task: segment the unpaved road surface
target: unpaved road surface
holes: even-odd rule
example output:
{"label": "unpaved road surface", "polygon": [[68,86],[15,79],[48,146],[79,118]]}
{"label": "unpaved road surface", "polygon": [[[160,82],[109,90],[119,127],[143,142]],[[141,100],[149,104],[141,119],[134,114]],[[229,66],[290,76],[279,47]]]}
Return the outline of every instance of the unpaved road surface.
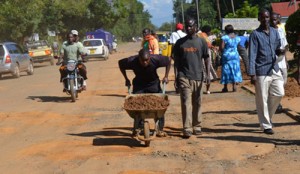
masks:
{"label": "unpaved road surface", "polygon": [[[131,137],[131,129],[133,121],[122,108],[127,91],[123,78],[118,69],[117,60],[136,54],[139,48],[140,43],[130,43],[119,46],[119,53],[114,53],[107,61],[93,60],[86,63],[88,70],[88,85],[87,90],[79,95],[79,99],[74,103],[70,102],[70,98],[62,92],[62,86],[59,82],[59,76],[58,67],[40,64],[36,65],[35,74],[31,76],[23,75],[18,80],[6,75],[0,82],[0,173],[17,174],[21,173],[40,174],[61,174],[65,173],[76,174],[88,173],[95,174],[195,174],[201,173],[210,174],[236,173],[241,174],[270,173],[300,173],[300,128],[299,123],[284,114],[276,114],[273,120],[276,134],[272,135],[264,135],[259,128],[255,107],[254,96],[239,87],[238,92],[220,93],[222,86],[216,82],[212,83],[211,95],[204,95],[203,102],[203,135],[194,136],[189,139],[182,139],[181,134],[182,127],[179,96],[174,93],[172,80],[167,86],[167,91],[170,101],[170,105],[165,115],[166,119],[166,131],[170,136],[151,141],[150,147],[144,147],[144,143]],[[164,67],[159,72],[163,75]],[[170,79],[174,78],[172,73]]]}

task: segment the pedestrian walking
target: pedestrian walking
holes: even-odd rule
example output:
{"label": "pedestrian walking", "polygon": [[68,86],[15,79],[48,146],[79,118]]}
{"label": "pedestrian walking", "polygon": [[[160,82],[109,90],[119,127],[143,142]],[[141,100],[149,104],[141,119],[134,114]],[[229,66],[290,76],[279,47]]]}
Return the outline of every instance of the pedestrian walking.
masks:
{"label": "pedestrian walking", "polygon": [[[211,34],[211,27],[208,25],[206,25],[201,28],[201,32],[197,32],[199,33],[197,34],[199,37],[204,39],[207,43],[208,47],[209,59],[210,73],[208,74],[205,73],[205,78],[210,78],[210,82],[211,81],[217,80],[218,77],[217,74],[212,65],[213,60],[212,59],[213,51],[214,47],[209,39],[209,37]],[[210,94],[210,84],[206,84],[206,94]],[[206,66],[204,66],[204,73],[205,72]],[[203,59],[203,64],[205,65],[204,61]]]}
{"label": "pedestrian walking", "polygon": [[270,27],[270,14],[268,10],[264,9],[259,12],[258,17],[260,24],[258,28],[251,33],[249,40],[249,74],[251,77],[251,83],[255,84],[256,100],[256,107],[260,125],[263,130],[264,134],[274,134],[272,122],[272,118],[281,99],[284,95],[284,84],[283,78],[278,64],[276,61],[276,55],[284,54],[284,50],[280,49],[281,46],[279,33],[272,27]]}
{"label": "pedestrian walking", "polygon": [[[173,31],[170,37],[170,43],[172,46],[172,51],[173,49],[173,48],[178,39],[182,38],[186,36],[186,32],[185,34],[182,30],[183,30],[183,24],[179,23],[177,23],[176,26],[176,30],[174,33]],[[179,90],[175,79],[174,83],[174,87],[177,94],[179,93]],[[174,68],[174,72],[175,78],[176,80],[177,72],[177,71],[175,67]],[[172,55],[171,57],[173,57]]]}
{"label": "pedestrian walking", "polygon": [[[279,24],[280,24],[280,18],[279,14],[273,12],[271,15],[270,20],[270,25],[278,31],[280,37],[281,47],[279,48],[286,50],[288,46],[288,43],[285,35],[285,31],[281,28]],[[276,58],[276,63],[277,61],[282,74],[284,82],[284,86],[286,85],[287,81],[287,77],[288,63],[286,58],[286,54],[285,53],[281,56]],[[283,110],[282,106],[280,103],[277,108],[275,113],[281,113]]]}
{"label": "pedestrian walking", "polygon": [[[188,35],[178,40],[175,45],[173,50],[174,56],[174,64],[178,71],[177,80],[178,87],[179,87],[181,103],[181,107],[183,126],[183,138],[189,138],[193,134],[197,135],[201,134],[201,111],[202,91],[202,87],[204,79],[204,76],[202,59],[205,59],[205,64],[208,68],[207,69],[207,74],[210,70],[209,61],[208,48],[207,44],[205,40],[200,38],[196,35],[197,27],[195,19],[188,19],[185,24],[185,28]],[[211,79],[207,78],[207,84],[210,84],[210,80]]]}
{"label": "pedestrian walking", "polygon": [[225,28],[226,35],[222,36],[222,42],[220,47],[220,51],[222,54],[222,72],[220,84],[224,84],[224,89],[223,87],[222,92],[228,92],[228,88],[227,85],[231,83],[232,85],[232,91],[235,92],[237,91],[237,87],[236,87],[238,83],[242,82],[242,76],[240,68],[240,59],[237,48],[240,41],[240,38],[236,36],[234,29],[232,25],[226,25]]}

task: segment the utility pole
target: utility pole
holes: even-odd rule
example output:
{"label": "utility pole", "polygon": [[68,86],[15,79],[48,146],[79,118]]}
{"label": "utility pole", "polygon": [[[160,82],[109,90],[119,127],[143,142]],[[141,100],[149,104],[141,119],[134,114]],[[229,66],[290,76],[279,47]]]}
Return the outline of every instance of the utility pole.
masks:
{"label": "utility pole", "polygon": [[181,8],[182,14],[182,19],[183,25],[185,23],[184,18],[184,13],[183,4],[183,0],[181,0],[181,6],[182,10]]}
{"label": "utility pole", "polygon": [[197,14],[197,27],[200,28],[199,21],[199,9],[198,0],[196,0],[196,4]]}

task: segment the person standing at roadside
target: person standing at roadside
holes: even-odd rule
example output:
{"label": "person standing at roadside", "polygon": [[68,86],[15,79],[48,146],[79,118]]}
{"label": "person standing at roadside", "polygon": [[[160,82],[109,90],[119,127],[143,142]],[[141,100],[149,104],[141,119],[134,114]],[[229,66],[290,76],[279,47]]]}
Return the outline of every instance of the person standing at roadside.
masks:
{"label": "person standing at roadside", "polygon": [[[280,37],[281,45],[280,49],[284,49],[286,50],[288,46],[288,43],[285,35],[285,31],[280,27],[279,26],[280,21],[279,14],[275,13],[273,13],[272,12],[271,17],[270,25],[278,31]],[[276,62],[278,62],[278,64],[282,74],[284,82],[284,86],[286,85],[287,81],[287,73],[288,65],[285,53],[284,55],[277,57]],[[281,104],[279,104],[277,108],[276,113],[281,113],[283,109]]]}
{"label": "person standing at roadside", "polygon": [[[183,128],[183,138],[189,138],[193,134],[197,135],[201,134],[201,115],[202,87],[204,79],[203,64],[202,59],[205,59],[205,64],[207,68],[207,74],[210,70],[209,65],[209,60],[208,47],[206,41],[196,35],[197,27],[195,19],[188,19],[185,24],[185,28],[188,35],[178,40],[175,45],[173,50],[174,56],[174,66],[177,68],[178,72],[177,78],[176,78],[180,93]],[[210,84],[210,80],[211,79],[207,78],[207,84]]]}
{"label": "person standing at roadside", "polygon": [[249,41],[249,74],[251,78],[251,83],[255,85],[256,99],[256,107],[260,125],[263,130],[264,134],[274,134],[272,122],[272,118],[281,99],[284,95],[284,83],[281,71],[277,62],[276,61],[276,55],[284,54],[284,50],[279,49],[281,46],[279,33],[272,27],[270,27],[270,14],[268,10],[264,9],[259,12],[258,17],[260,24],[258,28],[251,33]]}
{"label": "person standing at roadside", "polygon": [[158,41],[155,36],[152,35],[152,31],[148,28],[144,28],[146,29],[143,29],[142,33],[143,35],[142,48],[147,49],[149,50],[150,54],[159,54],[159,46]]}
{"label": "person standing at roadside", "polygon": [[[173,48],[178,39],[182,38],[186,36],[186,32],[185,34],[182,30],[183,30],[183,24],[179,23],[177,23],[176,26],[176,30],[174,33],[173,31],[170,37],[170,43],[172,46],[172,51],[173,49]],[[175,79],[174,84],[174,86],[176,93],[179,93],[179,90]],[[174,68],[174,74],[176,80],[177,72],[177,71],[175,67]]]}

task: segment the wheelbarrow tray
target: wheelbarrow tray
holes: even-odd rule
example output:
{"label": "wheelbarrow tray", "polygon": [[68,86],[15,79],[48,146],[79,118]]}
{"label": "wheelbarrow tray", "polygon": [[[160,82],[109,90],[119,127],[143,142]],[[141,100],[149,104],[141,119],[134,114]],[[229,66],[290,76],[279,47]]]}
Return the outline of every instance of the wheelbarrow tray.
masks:
{"label": "wheelbarrow tray", "polygon": [[[151,119],[151,118],[155,119],[163,117],[167,109],[167,107],[162,109],[161,109],[143,110],[133,110],[124,108],[131,118]],[[168,100],[168,96],[166,94],[156,93],[149,93],[145,94],[131,94],[126,96],[125,100],[131,97],[135,97],[149,95],[154,95],[163,98],[163,99]]]}

